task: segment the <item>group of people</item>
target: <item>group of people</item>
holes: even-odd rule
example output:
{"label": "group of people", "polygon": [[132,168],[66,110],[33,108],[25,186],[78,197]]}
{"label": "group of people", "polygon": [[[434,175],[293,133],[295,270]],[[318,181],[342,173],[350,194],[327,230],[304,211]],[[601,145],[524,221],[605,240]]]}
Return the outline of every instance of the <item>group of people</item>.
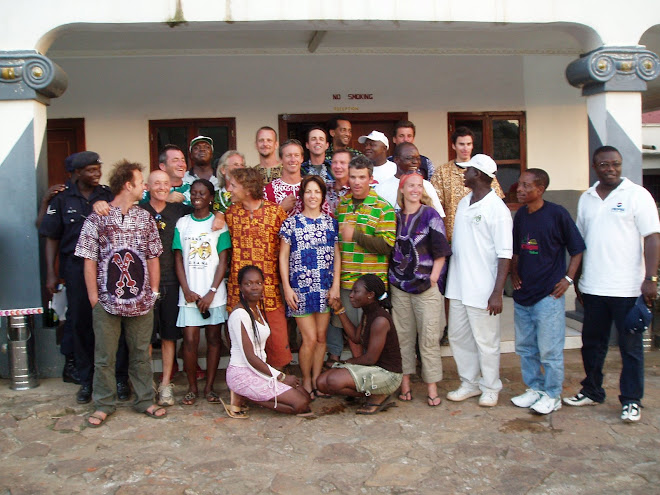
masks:
{"label": "group of people", "polygon": [[[584,304],[583,357],[587,374],[580,392],[563,402],[576,407],[605,401],[602,372],[612,320],[617,326],[623,363],[620,397],[623,421],[639,421],[643,386],[642,336],[623,322],[640,295],[648,305],[656,296],[660,227],[654,201],[646,190],[621,177],[621,154],[610,146],[595,150],[592,166],[600,180],[580,198],[577,226],[564,208],[542,198],[550,182],[547,172],[532,167],[522,172],[517,188],[520,207],[513,220],[496,177],[497,165],[487,154],[472,155],[475,137],[469,128],[457,128],[451,138],[457,158],[437,168],[414,146],[415,125],[408,121],[396,123],[391,156],[389,139],[377,129],[358,139],[363,153],[348,147],[352,136],[350,120],[338,115],[326,127],[310,127],[305,144],[293,139],[279,143],[274,129],[262,126],[255,135],[260,164],[247,168],[243,154],[230,149],[213,165],[213,139],[200,135],[189,143],[189,167],[182,149],[166,145],[144,187],[141,165],[123,161],[113,167],[108,188],[100,185],[100,158],[93,152],[80,152],[66,159],[72,180],[50,189],[40,231],[46,238],[47,288],[57,291],[56,252],[69,297],[67,373],[78,373],[80,403],[94,399],[95,409],[87,423],[99,427],[115,409],[120,382],[114,375],[120,341],[126,341],[128,373],[135,395],[134,409],[160,419],[175,402],[172,375],[176,365],[176,343],[183,337],[182,354],[189,387],[181,402],[190,406],[198,400],[197,362],[201,328],[205,329],[207,371],[203,396],[210,403],[222,403],[230,418],[249,418],[247,401],[288,414],[311,415],[310,401],[336,394],[367,398],[356,412],[370,415],[391,408],[394,393],[400,401],[413,401],[411,382],[419,358],[428,407],[441,405],[437,384],[442,380],[441,346],[448,338],[462,384],[446,398],[458,402],[479,395],[479,406],[495,407],[499,397],[500,317],[505,280],[512,275],[516,340],[526,392],[511,399],[514,404],[544,415],[560,409],[563,379],[564,293],[579,279],[578,295]],[[226,324],[231,348],[226,380],[232,395],[224,402],[213,389]],[[149,346],[159,335],[162,345],[163,372],[155,405]],[[300,379],[287,371],[292,360],[288,327],[293,321],[303,339],[299,349]],[[342,359],[345,336],[352,356]]]}

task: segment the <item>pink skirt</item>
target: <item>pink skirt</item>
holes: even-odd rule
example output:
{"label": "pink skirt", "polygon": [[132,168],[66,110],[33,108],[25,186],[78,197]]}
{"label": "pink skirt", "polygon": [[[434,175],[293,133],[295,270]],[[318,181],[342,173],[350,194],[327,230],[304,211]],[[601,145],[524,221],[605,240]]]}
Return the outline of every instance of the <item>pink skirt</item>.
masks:
{"label": "pink skirt", "polygon": [[261,374],[254,371],[251,368],[229,365],[226,371],[226,381],[228,388],[235,393],[252,401],[259,402],[269,401],[291,389],[291,387],[276,380],[269,380]]}

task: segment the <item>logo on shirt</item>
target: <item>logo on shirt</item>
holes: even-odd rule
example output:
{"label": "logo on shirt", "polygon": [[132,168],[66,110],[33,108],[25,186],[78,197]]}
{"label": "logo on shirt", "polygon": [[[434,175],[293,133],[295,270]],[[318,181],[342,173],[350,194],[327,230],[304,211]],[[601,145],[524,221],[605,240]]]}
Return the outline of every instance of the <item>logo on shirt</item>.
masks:
{"label": "logo on shirt", "polygon": [[477,215],[473,218],[473,222],[477,224],[481,222],[482,218],[482,215]]}
{"label": "logo on shirt", "polygon": [[46,213],[47,215],[51,215],[56,214],[57,210],[53,208],[49,205]]}
{"label": "logo on shirt", "polygon": [[528,234],[525,240],[524,241],[521,245],[521,249],[524,251],[529,252],[527,253],[533,255],[537,255],[539,254],[538,247],[538,242],[534,239],[530,239]]}
{"label": "logo on shirt", "polygon": [[146,261],[141,258],[139,253],[132,249],[128,248],[124,248],[116,251],[107,257],[106,266],[106,276],[103,278],[106,292],[119,303],[126,302],[139,298],[143,292],[145,284],[146,270]]}
{"label": "logo on shirt", "polygon": [[112,262],[119,268],[120,272],[119,277],[115,284],[116,287],[115,292],[116,296],[120,298],[124,295],[124,287],[128,287],[129,291],[135,296],[140,290],[136,287],[137,283],[132,277],[129,270],[130,264],[134,262],[134,258],[130,252],[126,252],[123,257],[119,253],[115,253],[112,258]]}
{"label": "logo on shirt", "polygon": [[616,205],[611,208],[611,211],[614,212],[625,212],[625,208],[621,202],[618,202]]}

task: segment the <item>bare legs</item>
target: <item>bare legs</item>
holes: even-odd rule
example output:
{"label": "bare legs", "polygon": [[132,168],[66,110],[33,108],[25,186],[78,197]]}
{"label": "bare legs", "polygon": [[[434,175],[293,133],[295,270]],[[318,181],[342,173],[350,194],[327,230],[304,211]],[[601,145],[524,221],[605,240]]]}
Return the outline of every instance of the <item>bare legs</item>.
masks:
{"label": "bare legs", "polygon": [[[184,327],[183,349],[184,365],[189,385],[188,390],[196,395],[198,392],[196,374],[198,351],[200,334],[200,327]],[[207,363],[206,384],[204,392],[206,396],[213,391],[213,387],[221,352],[220,324],[216,325],[207,325],[205,334],[207,342],[207,351],[206,355]]]}
{"label": "bare legs", "polygon": [[176,341],[167,340],[161,340],[162,365],[163,369],[162,376],[162,385],[167,385],[170,383],[175,356]]}
{"label": "bare legs", "polygon": [[303,317],[295,318],[302,336],[302,343],[299,353],[299,359],[302,376],[303,388],[309,393],[318,388],[317,383],[317,377],[320,375],[326,348],[326,333],[330,318],[330,313],[315,313]]}
{"label": "bare legs", "polygon": [[[310,395],[301,387],[293,388],[281,394],[277,397],[277,407],[275,407],[275,399],[267,401],[254,402],[258,405],[279,412],[287,414],[304,414],[310,412]],[[235,395],[237,397],[241,396]]]}

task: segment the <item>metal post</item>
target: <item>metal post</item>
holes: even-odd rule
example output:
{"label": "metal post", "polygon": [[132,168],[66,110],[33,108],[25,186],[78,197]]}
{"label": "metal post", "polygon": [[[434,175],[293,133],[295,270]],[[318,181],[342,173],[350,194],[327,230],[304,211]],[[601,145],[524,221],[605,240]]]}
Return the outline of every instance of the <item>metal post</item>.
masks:
{"label": "metal post", "polygon": [[9,324],[7,330],[7,335],[9,366],[10,376],[11,381],[10,388],[17,390],[26,390],[39,386],[37,376],[35,354],[35,339],[33,329],[33,316],[21,315],[19,316],[8,316]]}

